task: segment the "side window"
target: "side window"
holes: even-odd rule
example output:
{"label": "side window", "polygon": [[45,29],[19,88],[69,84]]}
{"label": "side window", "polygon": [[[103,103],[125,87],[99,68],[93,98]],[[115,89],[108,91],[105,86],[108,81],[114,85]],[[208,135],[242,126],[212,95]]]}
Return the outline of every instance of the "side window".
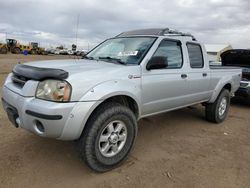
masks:
{"label": "side window", "polygon": [[181,68],[183,63],[182,53],[181,44],[179,41],[175,41],[163,40],[160,44],[158,48],[154,54],[153,56],[161,56],[166,57],[166,58],[168,62],[168,66],[165,68]]}
{"label": "side window", "polygon": [[202,50],[199,44],[187,43],[187,47],[188,51],[190,64],[191,68],[203,68],[204,64],[203,56],[202,51]]}

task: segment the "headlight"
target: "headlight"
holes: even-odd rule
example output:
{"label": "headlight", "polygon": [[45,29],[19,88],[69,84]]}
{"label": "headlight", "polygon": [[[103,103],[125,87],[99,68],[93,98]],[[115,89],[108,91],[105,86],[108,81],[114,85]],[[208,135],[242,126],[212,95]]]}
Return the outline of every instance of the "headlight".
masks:
{"label": "headlight", "polygon": [[71,91],[71,87],[69,83],[65,81],[57,80],[47,80],[40,82],[37,88],[36,95],[37,98],[46,100],[62,102],[66,102],[70,100]]}

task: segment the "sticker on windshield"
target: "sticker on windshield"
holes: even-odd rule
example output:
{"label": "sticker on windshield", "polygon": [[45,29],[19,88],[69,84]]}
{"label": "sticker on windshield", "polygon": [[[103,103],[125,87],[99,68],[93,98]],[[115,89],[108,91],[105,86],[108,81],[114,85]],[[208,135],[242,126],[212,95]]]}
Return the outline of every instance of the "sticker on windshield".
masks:
{"label": "sticker on windshield", "polygon": [[136,56],[138,53],[138,51],[125,51],[124,52],[120,52],[119,51],[118,56]]}

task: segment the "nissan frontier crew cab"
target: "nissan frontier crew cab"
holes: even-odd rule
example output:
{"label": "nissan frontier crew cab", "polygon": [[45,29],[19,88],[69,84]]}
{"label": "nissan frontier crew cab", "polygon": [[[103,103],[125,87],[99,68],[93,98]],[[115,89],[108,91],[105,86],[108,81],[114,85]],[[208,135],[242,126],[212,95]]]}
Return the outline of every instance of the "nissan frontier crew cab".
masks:
{"label": "nissan frontier crew cab", "polygon": [[241,69],[232,67],[210,67],[204,46],[195,39],[192,35],[173,30],[168,29],[149,29],[124,32],[101,43],[80,60],[65,60],[41,61],[23,64],[17,64],[7,78],[4,84],[2,94],[2,102],[9,119],[14,125],[28,130],[40,136],[53,138],[61,140],[77,140],[77,146],[82,157],[90,168],[99,172],[107,171],[115,167],[125,159],[134,144],[137,133],[137,121],[145,117],[201,103],[205,106],[205,115],[207,120],[216,123],[221,123],[227,116],[230,104],[230,98],[239,87],[241,78]]}

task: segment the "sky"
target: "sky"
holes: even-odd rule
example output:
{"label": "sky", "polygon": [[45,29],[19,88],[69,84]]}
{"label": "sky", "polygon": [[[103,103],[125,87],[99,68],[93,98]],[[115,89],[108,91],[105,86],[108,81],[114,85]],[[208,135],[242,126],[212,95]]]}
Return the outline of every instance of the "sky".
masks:
{"label": "sky", "polygon": [[[91,48],[107,38],[112,37],[124,31],[146,28],[169,28],[191,33],[200,41],[209,44],[230,44],[235,48],[250,48],[250,0],[177,0],[173,1],[167,0],[70,0],[0,0],[0,41],[4,41],[6,36],[9,38],[15,38],[24,43],[35,41],[46,47],[51,46],[64,45],[67,47],[76,42],[76,34],[78,47],[84,49]],[[77,19],[79,23],[77,28]]]}

